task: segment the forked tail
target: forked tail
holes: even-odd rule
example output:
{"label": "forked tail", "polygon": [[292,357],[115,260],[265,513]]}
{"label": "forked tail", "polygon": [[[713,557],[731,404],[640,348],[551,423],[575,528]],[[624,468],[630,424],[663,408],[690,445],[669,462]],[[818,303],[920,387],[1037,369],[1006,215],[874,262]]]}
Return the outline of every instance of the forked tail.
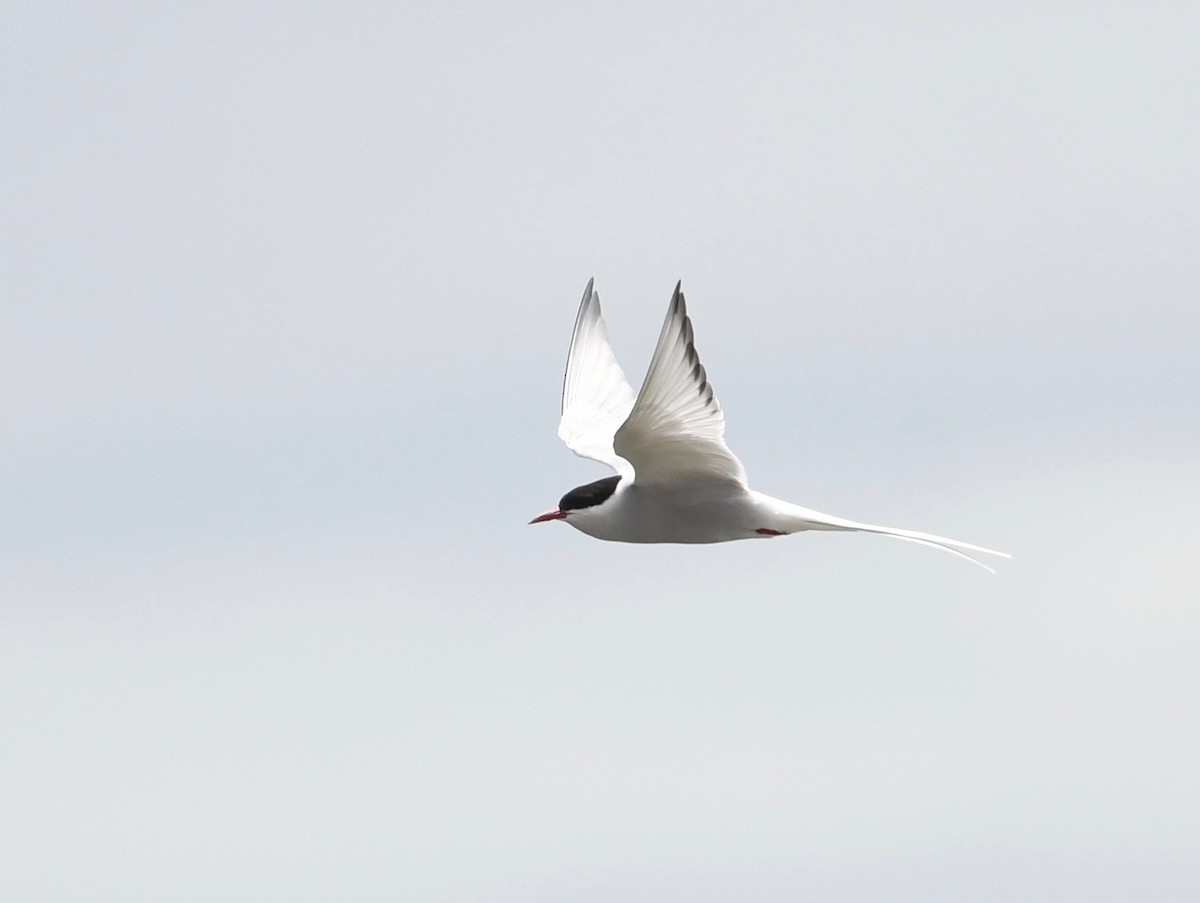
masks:
{"label": "forked tail", "polygon": [[842,531],[866,532],[889,536],[940,549],[976,564],[991,573],[995,570],[966,552],[973,552],[1011,558],[1011,554],[961,541],[917,531],[860,523],[808,509],[754,492],[759,504],[772,512],[782,532],[797,532],[805,530]]}

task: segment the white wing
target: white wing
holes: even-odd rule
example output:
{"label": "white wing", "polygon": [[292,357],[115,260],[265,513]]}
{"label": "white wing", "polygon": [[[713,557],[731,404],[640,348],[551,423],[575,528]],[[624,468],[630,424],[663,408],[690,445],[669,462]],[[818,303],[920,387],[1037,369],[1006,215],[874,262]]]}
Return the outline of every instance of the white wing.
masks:
{"label": "white wing", "polygon": [[696,352],[692,326],[687,314],[681,284],[677,284],[649,370],[629,417],[617,431],[614,440],[615,453],[628,460],[635,470],[637,483],[661,483],[701,480],[731,481],[745,486],[746,478],[744,467],[724,442],[724,416]]}
{"label": "white wing", "polygon": [[594,279],[587,284],[576,319],[565,373],[562,402],[562,412],[558,434],[571,451],[578,455],[605,463],[627,479],[633,476],[633,467],[614,451],[614,435],[633,409],[635,396],[611,349],[601,312],[598,293],[593,290]]}

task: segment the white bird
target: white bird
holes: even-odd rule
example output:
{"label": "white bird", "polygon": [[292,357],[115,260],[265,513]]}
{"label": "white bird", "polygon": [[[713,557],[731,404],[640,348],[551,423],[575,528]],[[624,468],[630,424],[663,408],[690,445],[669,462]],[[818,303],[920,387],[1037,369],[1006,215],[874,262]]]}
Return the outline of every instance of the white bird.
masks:
{"label": "white bird", "polygon": [[589,280],[577,315],[565,372],[559,436],[573,453],[609,465],[617,474],[573,489],[561,498],[558,507],[534,518],[530,524],[560,520],[593,537],[604,540],[639,543],[710,543],[779,536],[807,530],[854,531],[882,534],[939,548],[993,570],[965,552],[1012,557],[984,547],[921,532],[864,524],[801,507],[749,489],[743,465],[724,443],[725,418],[695,349],[693,332],[680,283],[676,287],[645,379],[636,397],[616,359],[607,338],[598,296]]}

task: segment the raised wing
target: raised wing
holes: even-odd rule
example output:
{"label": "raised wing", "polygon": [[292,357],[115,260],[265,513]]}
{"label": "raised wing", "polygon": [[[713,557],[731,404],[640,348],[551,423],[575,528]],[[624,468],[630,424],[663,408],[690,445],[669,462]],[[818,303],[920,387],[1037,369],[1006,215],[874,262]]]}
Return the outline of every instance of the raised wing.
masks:
{"label": "raised wing", "polygon": [[576,319],[565,373],[562,402],[562,413],[558,434],[571,451],[578,455],[605,463],[627,479],[633,477],[633,467],[614,451],[614,436],[634,405],[635,395],[612,351],[601,312],[598,293],[594,291],[592,278],[587,284]]}
{"label": "raised wing", "polygon": [[617,431],[614,440],[615,453],[632,464],[639,484],[709,480],[730,481],[745,485],[745,470],[724,442],[724,416],[696,352],[692,326],[687,314],[681,284],[677,284],[647,375],[629,417]]}

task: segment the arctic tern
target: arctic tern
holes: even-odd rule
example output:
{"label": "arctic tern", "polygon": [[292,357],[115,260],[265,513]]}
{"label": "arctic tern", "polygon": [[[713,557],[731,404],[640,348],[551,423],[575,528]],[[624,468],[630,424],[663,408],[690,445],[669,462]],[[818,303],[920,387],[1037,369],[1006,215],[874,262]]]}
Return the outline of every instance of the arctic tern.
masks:
{"label": "arctic tern", "polygon": [[558,435],[573,453],[609,465],[617,474],[574,488],[563,496],[556,508],[534,518],[530,524],[562,520],[586,534],[604,540],[636,543],[710,543],[779,536],[807,530],[867,532],[886,535],[939,548],[992,570],[966,552],[1012,557],[1006,553],[926,533],[861,523],[807,509],[749,489],[743,465],[726,445],[724,415],[698,356],[681,286],[677,284],[644,382],[636,397],[613,353],[601,313],[599,297],[589,279],[577,315],[567,362]]}

